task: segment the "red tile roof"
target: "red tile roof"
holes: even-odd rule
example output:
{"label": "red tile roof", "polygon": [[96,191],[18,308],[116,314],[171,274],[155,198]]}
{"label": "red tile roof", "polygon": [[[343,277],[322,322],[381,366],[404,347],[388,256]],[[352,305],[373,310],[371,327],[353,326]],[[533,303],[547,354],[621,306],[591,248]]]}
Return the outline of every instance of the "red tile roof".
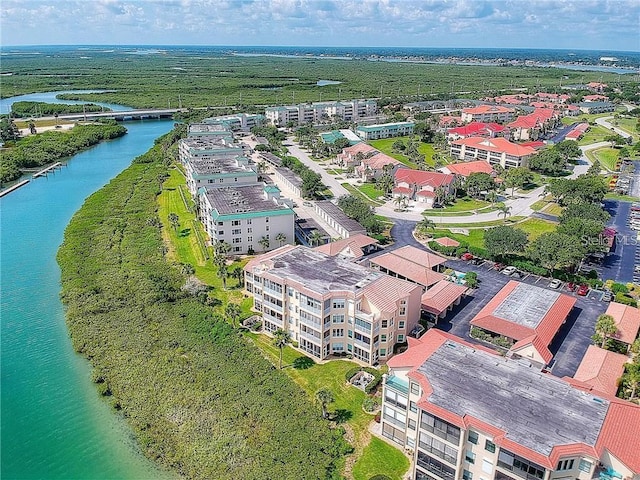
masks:
{"label": "red tile roof", "polygon": [[543,147],[547,145],[542,141],[530,141],[528,142],[524,142],[520,144],[520,146],[532,148],[537,150],[538,149]]}
{"label": "red tile roof", "polygon": [[393,252],[389,252],[371,259],[370,262],[373,265],[377,265],[387,270],[403,277],[411,281],[428,288],[432,285],[444,279],[444,275],[431,269],[423,264],[419,264],[397,255]]}
{"label": "red tile roof", "polygon": [[535,111],[528,115],[520,116],[514,121],[508,124],[507,127],[512,128],[518,128],[529,129],[541,126],[555,116],[557,114],[552,110],[554,109],[538,108]]}
{"label": "red tile roof", "polygon": [[482,160],[473,161],[448,164],[442,169],[452,174],[467,177],[472,173],[486,173],[491,174],[494,172],[493,167],[486,161]]}
{"label": "red tile roof", "polygon": [[445,126],[450,125],[454,123],[460,124],[463,123],[461,117],[459,116],[449,116],[443,115],[442,117],[441,115],[439,122],[439,126]]}
{"label": "red tile roof", "polygon": [[422,249],[409,245],[407,245],[400,248],[388,252],[401,258],[426,267],[432,269],[433,269],[445,263],[446,259],[440,256]]}
{"label": "red tile roof", "polygon": [[373,170],[382,170],[384,166],[389,165],[400,165],[401,162],[392,157],[380,152],[365,158],[362,161],[363,164]]}
{"label": "red tile roof", "polygon": [[401,182],[407,183],[410,185],[427,186],[431,186],[434,188],[451,184],[454,179],[454,175],[445,174],[438,172],[432,172],[403,168],[399,168],[395,174],[395,179],[396,185]]}
{"label": "red tile roof", "polygon": [[358,153],[378,152],[378,150],[370,145],[362,142],[357,144],[356,144],[343,149],[342,152],[343,155],[350,155],[354,156]]}
{"label": "red tile roof", "polygon": [[421,300],[423,309],[438,316],[445,311],[468,291],[467,286],[455,284],[446,280],[441,280],[426,291],[422,296]]}
{"label": "red tile roof", "polygon": [[637,474],[640,474],[640,433],[640,407],[627,402],[613,400],[605,418],[604,424],[599,437],[596,443],[596,449],[599,453],[606,450]]}
{"label": "red tile roof", "polygon": [[436,239],[432,241],[434,241],[439,244],[446,247],[457,247],[461,244],[457,241],[448,237],[441,237]]}
{"label": "red tile roof", "polygon": [[[518,287],[525,284],[511,280],[481,309],[471,321],[471,325],[517,340],[511,349],[518,350],[528,345],[532,345],[547,363],[551,360],[552,356],[549,350],[548,346],[567,317],[576,302],[575,298],[561,293],[559,296],[539,321],[537,325],[533,328],[496,316],[494,312],[514,291]],[[528,288],[538,289],[542,287],[528,286]]]}
{"label": "red tile roof", "polygon": [[381,311],[387,313],[397,312],[399,300],[407,297],[414,291],[421,288],[419,285],[397,278],[388,275],[384,275],[365,287],[363,291],[363,296],[369,302],[375,306]]}
{"label": "red tile roof", "polygon": [[364,255],[363,248],[371,245],[378,244],[378,240],[375,239],[363,234],[358,234],[347,238],[335,241],[317,247],[314,249],[331,256],[335,256],[341,253],[345,253],[358,259]]}
{"label": "red tile roof", "polygon": [[506,139],[501,137],[492,138],[474,137],[468,137],[468,138],[457,140],[451,143],[454,145],[463,145],[481,150],[500,153],[505,153],[517,157],[524,157],[535,154],[537,152],[532,148],[512,143]]}
{"label": "red tile roof", "polygon": [[464,113],[474,115],[478,115],[490,113],[514,113],[515,111],[514,109],[506,107],[495,105],[480,105],[476,107],[463,108],[462,112]]}
{"label": "red tile roof", "polygon": [[638,335],[638,331],[640,330],[640,309],[614,302],[611,302],[605,314],[611,315],[616,323],[618,331],[614,336],[615,339],[628,344],[632,344]]}
{"label": "red tile roof", "polygon": [[395,187],[392,191],[393,194],[399,194],[408,195],[412,194],[412,189],[404,187]]}
{"label": "red tile roof", "polygon": [[491,135],[502,132],[507,128],[496,123],[472,122],[466,125],[450,129],[446,132],[451,135],[455,135],[463,137],[472,136],[480,136]]}
{"label": "red tile roof", "polygon": [[624,372],[624,366],[629,359],[627,356],[600,348],[594,345],[590,345],[587,350],[574,376],[575,379],[583,382],[591,386],[597,390],[611,395],[615,395],[618,389],[618,381]]}

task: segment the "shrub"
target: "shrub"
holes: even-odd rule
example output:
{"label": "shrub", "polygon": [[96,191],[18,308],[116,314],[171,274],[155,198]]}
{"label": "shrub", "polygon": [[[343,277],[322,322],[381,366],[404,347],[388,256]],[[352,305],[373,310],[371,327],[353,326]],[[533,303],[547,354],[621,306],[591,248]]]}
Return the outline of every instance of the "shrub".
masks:
{"label": "shrub", "polygon": [[613,283],[611,287],[612,292],[616,294],[620,293],[625,294],[629,292],[629,290],[626,285],[619,283]]}
{"label": "shrub", "polygon": [[619,303],[635,307],[637,307],[637,301],[633,298],[629,296],[622,293],[617,293],[615,296],[615,301]]}
{"label": "shrub", "polygon": [[538,275],[542,276],[546,276],[547,272],[545,268],[539,266],[528,260],[516,260],[509,263],[520,270],[521,270]]}
{"label": "shrub", "polygon": [[345,372],[345,378],[348,383],[361,369],[360,367],[359,367],[354,367]]}
{"label": "shrub", "polygon": [[374,379],[365,387],[365,392],[368,394],[373,393],[379,384],[380,384],[382,377],[381,373],[377,370],[373,368],[369,367],[365,367],[363,370],[373,375]]}
{"label": "shrub", "polygon": [[489,254],[487,250],[483,248],[474,246],[469,246],[468,249],[469,253],[477,257],[484,258],[489,258]]}
{"label": "shrub", "polygon": [[379,412],[377,412],[374,418],[374,419],[376,423],[380,423],[381,421],[381,413]]}
{"label": "shrub", "polygon": [[365,412],[371,413],[378,409],[379,405],[376,399],[372,397],[366,397],[363,402],[363,408]]}

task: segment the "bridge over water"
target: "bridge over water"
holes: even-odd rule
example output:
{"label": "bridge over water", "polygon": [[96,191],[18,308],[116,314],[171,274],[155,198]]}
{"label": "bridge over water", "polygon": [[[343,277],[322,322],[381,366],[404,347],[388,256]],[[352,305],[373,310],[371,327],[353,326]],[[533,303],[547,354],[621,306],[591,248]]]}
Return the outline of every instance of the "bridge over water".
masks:
{"label": "bridge over water", "polygon": [[154,118],[171,118],[175,113],[187,111],[187,109],[142,109],[122,111],[97,112],[93,112],[59,115],[58,119],[71,120],[88,120],[111,119],[118,121],[137,120]]}

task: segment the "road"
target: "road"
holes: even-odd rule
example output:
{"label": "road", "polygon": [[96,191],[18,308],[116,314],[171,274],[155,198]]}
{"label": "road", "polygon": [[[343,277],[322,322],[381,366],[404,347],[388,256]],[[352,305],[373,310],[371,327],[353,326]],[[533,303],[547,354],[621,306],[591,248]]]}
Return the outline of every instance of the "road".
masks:
{"label": "road", "polygon": [[308,154],[294,141],[293,137],[288,137],[286,142],[284,145],[289,151],[289,153],[297,158],[305,165],[313,171],[318,173],[322,176],[322,181],[332,192],[335,198],[349,194],[348,190],[343,187],[340,182],[322,168],[317,162],[310,158]]}
{"label": "road", "polygon": [[597,124],[607,129],[611,130],[615,133],[625,138],[625,139],[633,136],[621,129],[613,125],[608,121],[614,118],[612,115],[608,117],[604,117],[596,118],[595,121]]}

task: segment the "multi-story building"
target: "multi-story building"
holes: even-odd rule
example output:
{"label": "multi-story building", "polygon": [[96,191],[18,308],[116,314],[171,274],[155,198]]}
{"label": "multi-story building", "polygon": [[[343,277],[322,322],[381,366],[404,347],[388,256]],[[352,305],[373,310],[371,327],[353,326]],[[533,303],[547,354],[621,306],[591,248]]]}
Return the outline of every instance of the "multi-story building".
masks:
{"label": "multi-story building", "polygon": [[520,116],[515,120],[507,125],[511,132],[511,138],[516,141],[537,140],[539,136],[558,124],[559,120],[560,114],[552,109],[546,108],[536,108],[532,113]]}
{"label": "multi-story building", "polygon": [[590,389],[567,377],[560,379],[436,329],[430,329],[419,341],[410,337],[408,350],[387,361],[390,371],[383,379],[382,434],[413,454],[412,480],[587,480],[640,479],[640,457],[639,453],[640,406]]}
{"label": "multi-story building", "polygon": [[180,140],[178,149],[181,162],[185,164],[193,159],[204,158],[211,158],[222,155],[228,155],[241,156],[245,154],[245,149],[242,144],[234,141],[233,137],[227,137],[223,135],[217,136],[209,136],[205,137],[197,136],[194,137],[190,136],[184,139]]}
{"label": "multi-story building", "polygon": [[246,184],[254,184],[258,182],[258,176],[247,157],[231,155],[217,155],[210,157],[197,157],[191,158],[184,162],[187,186],[192,196],[196,196],[199,189],[203,187],[211,188],[232,186]]}
{"label": "multi-story building", "polygon": [[450,144],[450,152],[451,156],[460,160],[484,160],[493,165],[499,164],[504,168],[527,166],[529,157],[536,153],[535,149],[527,146],[519,145],[510,142],[506,139],[501,137],[492,138],[476,137],[470,137],[455,141]]}
{"label": "multi-story building", "polygon": [[297,124],[313,123],[317,123],[337,118],[348,121],[356,121],[359,119],[372,116],[377,113],[377,102],[374,100],[353,100],[341,102],[324,102],[268,107],[265,111],[266,119],[276,126],[283,126],[289,122],[293,122]]}
{"label": "multi-story building", "polygon": [[414,200],[423,206],[430,208],[435,204],[443,201],[444,197],[450,193],[451,185],[455,178],[454,175],[403,168],[398,168],[394,174],[394,188],[392,193],[394,197],[398,197],[403,196],[411,200]]}
{"label": "multi-story building", "polygon": [[348,238],[354,235],[361,234],[366,235],[366,229],[357,221],[349,217],[335,204],[328,200],[314,202],[315,213],[330,227],[337,232],[340,238]]}
{"label": "multi-story building", "polygon": [[590,102],[582,102],[577,104],[577,105],[582,113],[591,114],[597,114],[602,113],[611,112],[615,111],[615,104],[611,102],[607,101],[601,101],[599,102],[595,101]]}
{"label": "multi-story building", "polygon": [[193,123],[188,125],[187,134],[187,138],[198,138],[204,140],[209,139],[224,138],[229,142],[233,142],[233,134],[227,125],[220,123]]}
{"label": "multi-story building", "polygon": [[504,136],[510,132],[505,126],[495,123],[471,122],[471,123],[458,127],[452,128],[447,130],[447,141],[453,141],[462,138],[472,137],[474,136],[489,137]]}
{"label": "multi-story building", "polygon": [[497,105],[481,105],[463,109],[461,115],[462,121],[466,123],[475,122],[507,122],[512,120],[515,114],[515,109]]}
{"label": "multi-story building", "polygon": [[241,254],[255,252],[262,252],[287,243],[294,243],[294,213],[291,202],[280,197],[280,192],[277,186],[261,184],[240,185],[232,187],[201,188],[199,192],[200,218],[211,240],[224,241],[231,246],[231,254]]}
{"label": "multi-story building", "polygon": [[340,256],[332,256],[306,247],[288,245],[251,260],[244,268],[246,290],[253,298],[253,309],[262,313],[264,330],[270,334],[280,328],[288,332],[301,350],[318,359],[325,359],[334,354],[347,354],[364,363],[374,365],[392,356],[394,344],[406,342],[408,332],[412,331],[419,322],[421,288],[417,285],[362,266]]}
{"label": "multi-story building", "polygon": [[412,122],[396,122],[394,123],[390,123],[371,125],[362,125],[357,127],[356,134],[362,139],[366,141],[402,136],[412,135],[414,130],[415,124]]}
{"label": "multi-story building", "polygon": [[232,131],[242,131],[247,132],[253,127],[262,125],[265,121],[265,116],[261,114],[255,114],[237,113],[239,114],[234,114],[208,118],[203,120],[203,123],[208,124],[219,124],[227,127]]}

